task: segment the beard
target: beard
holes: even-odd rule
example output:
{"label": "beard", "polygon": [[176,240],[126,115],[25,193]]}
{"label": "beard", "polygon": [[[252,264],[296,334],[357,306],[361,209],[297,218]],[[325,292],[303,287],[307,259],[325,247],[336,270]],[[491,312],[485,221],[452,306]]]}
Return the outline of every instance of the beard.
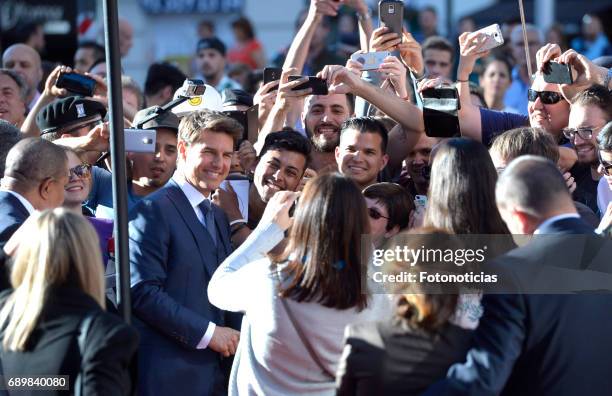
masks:
{"label": "beard", "polygon": [[[333,152],[339,144],[340,138],[340,129],[336,125],[325,123],[327,124],[320,124],[315,126],[315,134],[307,128],[306,129],[307,134],[310,138],[312,144],[316,151],[322,152],[326,153]],[[322,127],[330,127],[334,129],[333,137],[326,137],[325,134],[318,130]]]}

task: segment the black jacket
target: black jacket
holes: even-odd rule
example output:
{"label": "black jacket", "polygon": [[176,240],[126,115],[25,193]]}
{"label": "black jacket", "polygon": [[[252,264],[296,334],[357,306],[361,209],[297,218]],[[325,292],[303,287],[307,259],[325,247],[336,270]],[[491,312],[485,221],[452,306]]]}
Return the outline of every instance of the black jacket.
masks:
{"label": "black jacket", "polygon": [[[588,278],[584,289],[577,289],[571,294],[551,294],[525,293],[485,295],[483,299],[484,314],[474,335],[474,341],[465,363],[452,366],[447,378],[431,387],[426,395],[536,395],[540,396],[551,395],[609,395],[612,388],[612,294],[587,289],[601,280],[609,283],[611,259],[610,246],[594,235],[592,229],[579,219],[571,218],[556,221],[541,231],[549,238],[537,239],[499,259],[499,265],[514,269],[521,266],[537,276],[530,280],[525,277],[520,281],[522,290],[532,282],[546,281],[546,277],[534,278],[544,273],[554,289],[557,285],[552,283],[551,277],[567,270],[572,276],[561,280],[575,280],[592,272],[596,278]],[[555,264],[552,271],[543,272],[544,262]],[[596,255],[603,260],[590,260]],[[601,263],[604,267],[593,268]]]}
{"label": "black jacket", "polygon": [[390,322],[355,324],[347,327],[344,352],[338,370],[338,387],[337,394],[342,396],[357,395],[418,395],[432,383],[444,377],[449,367],[454,363],[463,361],[470,344],[472,332],[449,323],[435,334],[417,330],[405,329]]}
{"label": "black jacket", "polygon": [[[32,375],[69,375],[70,393],[55,391],[47,392],[46,395],[73,394],[75,381],[79,373],[83,373],[84,395],[126,395],[134,393],[136,381],[136,351],[138,343],[138,334],[133,328],[125,324],[117,317],[103,311],[92,298],[74,287],[54,288],[49,294],[40,319],[28,342],[26,351],[22,352],[5,351],[0,344],[1,371],[5,377]],[[96,314],[88,333],[83,358],[80,352],[77,339],[81,322],[90,313]],[[2,293],[0,301],[3,307],[10,292]],[[33,391],[18,394],[28,394],[37,395],[41,392]],[[4,336],[4,329],[1,330],[0,341]]]}

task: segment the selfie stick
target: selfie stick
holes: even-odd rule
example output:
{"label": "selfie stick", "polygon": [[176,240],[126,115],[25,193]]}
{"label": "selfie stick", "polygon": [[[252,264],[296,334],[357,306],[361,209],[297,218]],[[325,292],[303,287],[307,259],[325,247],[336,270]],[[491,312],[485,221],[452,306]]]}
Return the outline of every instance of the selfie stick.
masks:
{"label": "selfie stick", "polygon": [[204,94],[206,88],[204,83],[202,80],[190,79],[186,79],[177,98],[163,106],[155,108],[153,112],[142,120],[136,125],[136,129],[143,129],[144,124],[169,111],[184,102],[194,97],[200,96]]}
{"label": "selfie stick", "polygon": [[524,11],[523,2],[522,0],[518,0],[520,13],[522,30],[524,43],[524,47],[526,56],[527,66],[530,84],[532,83],[533,79],[530,56],[528,40],[526,31],[526,27]]}

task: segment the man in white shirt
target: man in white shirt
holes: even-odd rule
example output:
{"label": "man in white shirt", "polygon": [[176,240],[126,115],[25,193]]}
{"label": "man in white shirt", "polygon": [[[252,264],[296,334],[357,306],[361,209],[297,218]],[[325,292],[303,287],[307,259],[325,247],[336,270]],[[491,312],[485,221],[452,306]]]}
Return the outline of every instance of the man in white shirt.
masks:
{"label": "man in white shirt", "polygon": [[40,95],[38,88],[43,76],[42,66],[40,56],[36,50],[24,44],[14,44],[5,50],[2,57],[2,63],[4,68],[13,70],[23,77],[28,87],[28,93],[26,102],[28,106],[28,110],[32,109]]}

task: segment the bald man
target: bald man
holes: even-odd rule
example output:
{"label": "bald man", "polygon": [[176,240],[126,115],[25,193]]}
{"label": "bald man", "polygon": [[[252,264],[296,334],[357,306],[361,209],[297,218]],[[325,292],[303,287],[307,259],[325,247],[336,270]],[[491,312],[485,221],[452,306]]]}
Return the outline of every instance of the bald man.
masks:
{"label": "bald man", "polygon": [[2,62],[3,68],[16,71],[25,81],[27,86],[26,102],[29,111],[34,106],[40,95],[37,88],[43,77],[43,73],[40,56],[36,50],[29,46],[24,44],[14,44],[5,50],[2,57]]}
{"label": "bald man", "polygon": [[120,18],[119,21],[119,43],[121,59],[122,58],[126,57],[133,44],[133,29],[131,25],[127,20]]}

